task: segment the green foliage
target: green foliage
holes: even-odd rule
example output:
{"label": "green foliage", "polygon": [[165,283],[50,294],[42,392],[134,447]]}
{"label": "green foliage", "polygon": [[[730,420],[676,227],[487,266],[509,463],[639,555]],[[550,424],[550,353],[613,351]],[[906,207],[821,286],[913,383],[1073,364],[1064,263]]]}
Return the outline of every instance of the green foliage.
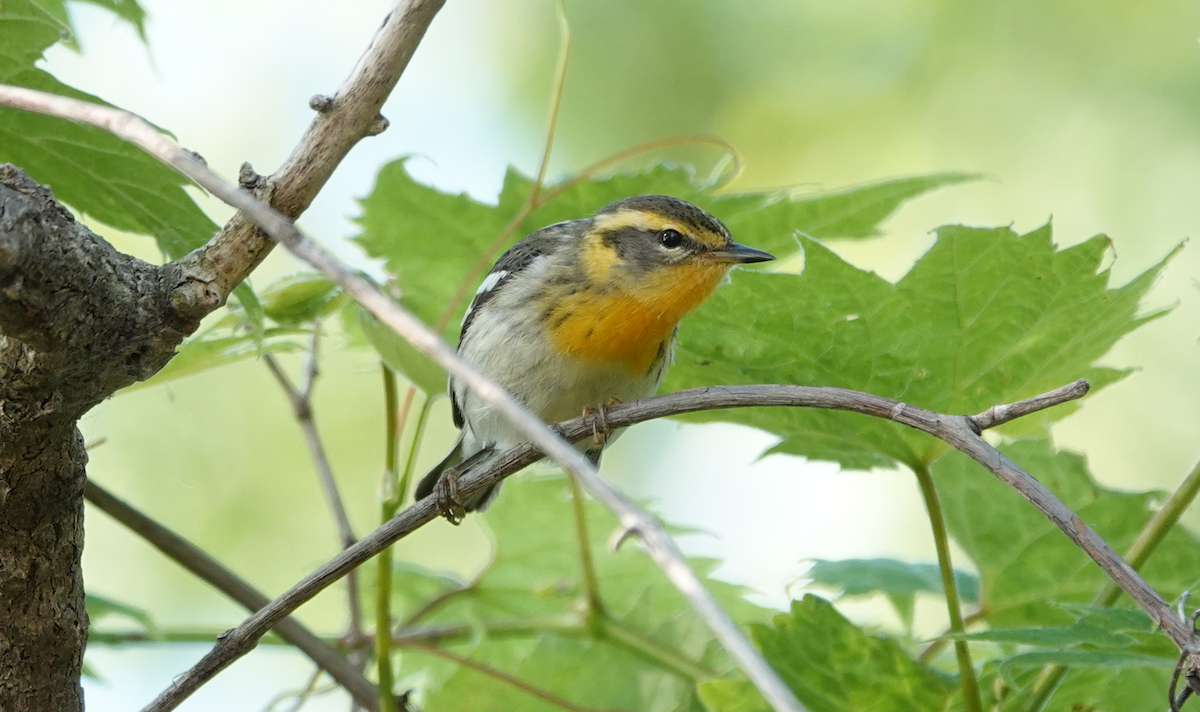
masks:
{"label": "green foliage", "polygon": [[[135,29],[140,39],[145,42],[146,38],[145,29],[146,12],[135,0],[80,0],[108,10],[122,20],[127,22]],[[74,49],[79,49],[76,41],[66,0],[34,0],[34,2],[71,32],[71,35],[62,40]]]}
{"label": "green foliage", "polygon": [[97,594],[89,593],[85,597],[85,603],[90,621],[93,626],[113,618],[123,619],[136,623],[140,631],[151,635],[156,631],[156,627],[150,615],[141,609]]}
{"label": "green foliage", "polygon": [[[134,631],[149,640],[158,634],[158,628],[150,615],[144,610],[97,594],[87,593],[85,597],[85,604],[89,620],[89,646],[98,636],[98,629],[110,625],[113,619],[135,623]],[[82,673],[86,678],[101,679],[101,677],[85,658]],[[127,624],[124,628],[129,629]]]}
{"label": "green foliage", "polygon": [[[1066,250],[1054,247],[1049,226],[1023,235],[1009,229],[941,228],[928,252],[895,285],[848,264],[816,238],[866,238],[902,202],[928,190],[969,179],[957,174],[911,179],[805,198],[776,194],[711,196],[685,171],[660,167],[646,172],[580,181],[544,191],[547,202],[522,217],[532,183],[511,170],[495,207],[416,184],[399,162],[385,168],[364,207],[358,242],[394,276],[403,302],[425,320],[445,324],[444,335],[452,340],[473,286],[501,249],[538,226],[588,215],[613,200],[633,194],[670,193],[697,203],[725,221],[739,240],[784,256],[802,249],[805,263],[801,274],[741,270],[683,325],[676,361],[664,390],[712,384],[787,383],[852,387],[942,412],[970,413],[1037,394],[1084,376],[1098,389],[1126,375],[1095,364],[1123,335],[1162,313],[1139,314],[1141,301],[1166,260],[1119,287],[1109,287],[1103,235]],[[1104,581],[1098,569],[1061,534],[985,472],[930,438],[883,421],[827,411],[749,409],[696,414],[690,420],[729,420],[768,430],[782,437],[775,451],[829,459],[848,467],[932,464],[953,537],[972,556],[981,576],[957,573],[964,601],[979,601],[986,624],[1025,632],[973,638],[983,659],[984,682],[1018,700],[1043,661],[1076,662],[1084,669],[1073,676],[1113,688],[1113,673],[1146,668],[1148,685],[1161,673],[1162,638],[1110,635],[1104,649],[1076,638],[1096,635],[1095,611],[1081,613],[1063,604],[1091,600]],[[772,627],[755,628],[755,640],[804,703],[814,710],[854,709],[882,699],[886,709],[960,708],[953,681],[912,658],[899,641],[866,634],[822,601],[809,596]],[[535,482],[509,486],[488,521],[496,526],[497,560],[480,581],[449,597],[438,613],[460,622],[517,615],[557,621],[581,595],[578,579],[562,577],[580,565],[559,524],[540,522],[542,516],[562,517],[567,503],[520,504],[521,494]],[[593,686],[594,669],[566,662],[577,657],[629,678],[637,673],[601,639],[569,640],[542,630],[537,644],[526,635],[505,636],[504,645],[480,631],[465,654],[569,700],[572,691],[602,705],[645,709],[649,700]],[[1108,493],[1092,483],[1080,462],[1039,440],[1013,443],[1009,454],[1061,494],[1118,547],[1127,544],[1149,517],[1150,495]],[[855,595],[883,593],[910,627],[916,593],[941,594],[940,577],[934,565],[874,560],[818,563],[809,574],[815,582]],[[496,709],[529,706],[528,695],[476,670],[448,668],[429,698],[431,708],[460,706],[473,699],[495,700]],[[362,330],[390,364],[425,390],[442,389],[442,375],[378,325],[359,319]],[[1190,536],[1173,535],[1151,567],[1153,583],[1173,592],[1188,586],[1200,553]],[[699,685],[699,697],[710,710],[758,710],[765,704],[737,675]],[[1073,409],[1061,406],[1006,426],[1009,436],[1044,435],[1046,425]],[[624,577],[602,569],[600,581],[614,613]],[[510,511],[521,511],[519,520],[497,524]],[[696,704],[683,685],[679,704]],[[546,539],[522,528],[561,533]],[[1029,625],[1058,626],[1034,635]],[[691,649],[707,665],[710,653]],[[638,573],[634,592],[647,590]]]}
{"label": "green foliage", "polygon": [[345,302],[344,294],[324,275],[312,273],[299,273],[284,278],[269,286],[260,296],[263,315],[282,325],[298,326],[329,315]]}
{"label": "green foliage", "polygon": [[[693,676],[704,669],[710,677],[730,671],[731,663],[700,620],[674,589],[661,583],[655,566],[633,546],[611,553],[605,544],[618,523],[598,504],[587,502],[585,520],[605,614],[589,623],[582,607],[585,594],[570,487],[562,475],[521,478],[505,484],[504,495],[482,516],[497,541],[492,561],[471,583],[406,567],[397,568],[393,578],[393,606],[399,617],[409,623],[401,629],[401,636],[425,629],[440,630],[461,629],[464,633],[444,643],[450,651],[511,675],[550,694],[596,709],[695,709]],[[515,686],[470,668],[448,668],[425,689],[424,710],[462,709],[469,700],[473,709],[555,709]],[[762,620],[765,612],[741,600],[741,589],[711,580],[708,586],[732,615],[745,622]],[[411,667],[417,650],[403,652],[404,666]],[[691,565],[705,571],[712,562],[694,558]],[[410,616],[422,609],[429,611],[414,622]],[[639,679],[638,685],[614,683]]]}
{"label": "green foliage", "polygon": [[151,378],[122,389],[121,394],[158,385],[267,353],[292,353],[302,351],[303,347],[291,338],[296,334],[296,330],[270,329],[260,337],[253,332],[230,336],[222,336],[214,338],[204,337],[189,339],[178,349],[175,357],[162,369]]}
{"label": "green foliage", "polygon": [[[814,583],[839,590],[846,596],[861,596],[876,593],[911,596],[923,592],[942,594],[942,585],[938,568],[929,564],[916,564],[890,559],[849,559],[836,561],[824,560],[815,560],[813,565],[804,575]],[[955,576],[960,595],[965,602],[978,601],[978,579],[970,573],[956,570]]]}
{"label": "green foliage", "polygon": [[[753,641],[803,704],[813,712],[834,712],[871,709],[919,712],[946,708],[954,689],[953,680],[913,659],[894,640],[867,634],[844,618],[830,603],[816,596],[810,595],[792,603],[791,613],[776,616],[772,625],[752,626]],[[706,684],[705,702],[710,712],[726,712],[757,709],[736,698],[752,693],[741,686],[728,689],[729,681]]]}
{"label": "green foliage", "polygon": [[[976,413],[996,404],[1022,399],[1086,376],[1099,389],[1125,373],[1093,365],[1118,339],[1157,314],[1138,317],[1139,303],[1166,261],[1119,288],[1107,288],[1108,271],[1098,271],[1108,242],[1101,236],[1064,251],[1051,243],[1049,226],[1022,236],[1007,228],[977,229],[955,226],[938,229],[936,242],[897,285],[851,266],[818,241],[801,237],[806,267],[800,275],[741,272],[682,325],[676,359],[665,386],[666,391],[711,384],[783,383],[845,387],[903,400],[913,405],[947,413]],[[830,460],[852,468],[931,463],[945,446],[922,434],[858,415],[803,409],[750,409],[702,413],[687,417],[696,421],[728,420],[768,430],[783,439],[772,451]],[[1006,432],[1026,432],[1073,411],[1062,406],[1025,418]]]}
{"label": "green foliage", "polygon": [[[170,259],[178,258],[207,241],[218,229],[183,188],[190,182],[155,159],[104,130],[38,114],[0,107],[0,160],[17,164],[37,181],[51,185],[56,197],[83,213],[116,229],[153,236],[162,252]],[[12,0],[0,5],[0,81],[104,105],[103,100],[65,85],[33,65],[45,49],[65,36],[65,27],[54,15],[29,0]],[[133,14],[134,2],[97,3]]]}
{"label": "green foliage", "polygon": [[1148,616],[1138,610],[1093,608],[1081,606],[1065,607],[1075,619],[1069,625],[987,630],[981,632],[946,636],[947,638],[996,643],[1013,653],[997,660],[999,673],[1010,686],[1019,684],[1015,673],[1022,668],[1037,668],[1051,664],[1086,670],[1094,674],[1126,670],[1131,667],[1145,667],[1157,669],[1159,674],[1172,668],[1178,657],[1178,650],[1156,630]]}
{"label": "green foliage", "polygon": [[[916,593],[944,594],[938,566],[933,564],[912,563],[889,559],[850,559],[836,561],[818,560],[804,575],[812,584],[841,591],[843,595],[853,597],[879,593],[886,596],[906,626],[912,628]],[[974,575],[962,571],[955,571],[956,585],[960,599],[965,602],[978,601],[979,580]]]}

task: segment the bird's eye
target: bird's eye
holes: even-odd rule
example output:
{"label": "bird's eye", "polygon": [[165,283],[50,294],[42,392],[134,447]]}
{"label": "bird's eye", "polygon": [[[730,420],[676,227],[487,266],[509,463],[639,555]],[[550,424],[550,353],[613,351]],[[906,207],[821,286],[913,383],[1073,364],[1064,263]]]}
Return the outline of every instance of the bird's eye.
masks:
{"label": "bird's eye", "polygon": [[679,231],[672,229],[665,229],[657,233],[658,240],[661,245],[669,249],[678,247],[684,242],[684,237]]}

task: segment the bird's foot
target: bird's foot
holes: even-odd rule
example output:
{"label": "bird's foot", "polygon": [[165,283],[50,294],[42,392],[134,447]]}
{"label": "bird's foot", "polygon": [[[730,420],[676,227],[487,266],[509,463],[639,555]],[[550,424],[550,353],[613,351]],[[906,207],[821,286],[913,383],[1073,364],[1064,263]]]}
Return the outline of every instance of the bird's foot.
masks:
{"label": "bird's foot", "polygon": [[458,480],[461,473],[459,467],[455,466],[445,470],[435,485],[433,492],[434,502],[439,514],[452,524],[456,526],[461,523],[466,513],[465,507],[458,494]]}
{"label": "bird's foot", "polygon": [[604,449],[612,435],[612,431],[608,423],[607,414],[608,409],[622,402],[620,398],[614,395],[607,402],[595,407],[585,407],[582,418],[586,421],[591,417],[591,422],[594,446],[592,450],[598,451]]}

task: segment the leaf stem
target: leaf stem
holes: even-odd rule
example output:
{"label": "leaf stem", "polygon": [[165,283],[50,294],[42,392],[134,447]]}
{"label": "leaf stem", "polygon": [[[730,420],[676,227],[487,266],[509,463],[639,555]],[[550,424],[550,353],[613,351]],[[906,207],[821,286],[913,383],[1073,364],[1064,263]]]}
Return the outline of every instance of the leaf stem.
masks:
{"label": "leaf stem", "polygon": [[[375,637],[374,644],[378,682],[379,712],[397,712],[394,694],[394,676],[391,663],[390,604],[391,600],[392,550],[390,546],[382,550],[376,558],[375,625]],[[397,494],[397,479],[396,474],[401,423],[396,376],[386,364],[380,364],[384,386],[385,428],[385,471],[381,504],[381,518],[385,523],[394,515],[397,501],[403,497],[403,492]]]}
{"label": "leaf stem", "polygon": [[573,712],[592,712],[592,708],[580,706],[539,687],[497,668],[435,646],[419,645],[411,645],[410,648],[443,658],[492,678],[508,684],[551,705]]}
{"label": "leaf stem", "polygon": [[[399,507],[406,499],[416,463],[417,456],[422,442],[434,399],[426,395],[423,399],[417,418],[407,455],[404,469],[401,474],[396,488],[394,504],[389,517],[394,516]],[[411,386],[406,397],[410,403],[416,392],[415,388]]]}
{"label": "leaf stem", "polygon": [[[935,544],[950,622],[950,630],[955,633],[965,633],[965,629],[949,546],[949,541],[942,510],[931,473],[925,463],[916,463],[912,468],[920,487],[927,511]],[[960,684],[963,695],[964,708],[969,712],[982,712],[982,702],[976,677],[967,642],[963,640],[956,640],[954,644],[960,675]]]}
{"label": "leaf stem", "polygon": [[618,645],[638,654],[688,680],[695,683],[720,677],[719,673],[689,658],[680,652],[650,638],[628,626],[624,623],[606,614],[598,618],[600,631],[603,637]]}
{"label": "leaf stem", "polygon": [[598,580],[595,569],[587,526],[585,504],[581,488],[574,478],[567,477],[567,482],[571,492],[575,527],[580,559],[586,603],[587,603],[589,625],[596,619],[605,615],[605,609],[600,597]]}
{"label": "leaf stem", "polygon": [[[433,399],[424,396],[414,427],[403,469],[396,477],[399,462],[399,446],[402,432],[406,427],[417,390],[412,384],[407,389],[403,404],[397,407],[397,386],[395,374],[385,364],[381,364],[384,382],[387,432],[385,449],[386,471],[383,497],[381,503],[381,522],[386,522],[395,516],[406,498]],[[375,606],[375,639],[374,644],[379,682],[381,712],[391,712],[398,707],[393,693],[394,675],[391,664],[392,635],[391,602],[392,550],[390,546],[381,552],[376,559],[377,579]]]}
{"label": "leaf stem", "polygon": [[547,122],[546,136],[538,173],[528,199],[529,207],[537,204],[539,193],[544,183],[557,125],[558,116],[565,84],[565,79],[570,49],[571,36],[569,23],[566,17],[565,2],[560,0],[557,14],[560,30],[560,47],[555,72],[554,84]]}

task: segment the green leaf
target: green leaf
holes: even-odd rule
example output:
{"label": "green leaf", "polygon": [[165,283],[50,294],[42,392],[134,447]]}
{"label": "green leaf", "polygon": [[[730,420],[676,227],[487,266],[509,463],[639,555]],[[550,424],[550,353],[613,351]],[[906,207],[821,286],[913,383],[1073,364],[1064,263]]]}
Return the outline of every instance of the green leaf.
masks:
{"label": "green leaf", "polygon": [[[135,0],[79,0],[108,10],[121,19],[129,23],[137,32],[140,39],[146,42],[145,27],[146,12]],[[73,36],[75,31],[70,19],[66,0],[35,0],[35,3],[70,30]],[[69,37],[62,40],[78,51],[78,47],[74,37]]]}
{"label": "green leaf", "polygon": [[245,323],[258,343],[262,341],[265,334],[265,313],[262,305],[254,291],[247,282],[242,282],[234,289],[234,296],[245,318]]}
{"label": "green leaf", "polygon": [[724,679],[703,683],[698,689],[700,698],[708,712],[772,712],[772,708],[750,682],[737,679]]}
{"label": "green leaf", "polygon": [[[971,413],[1047,391],[1082,377],[1091,378],[1094,390],[1123,376],[1124,372],[1093,366],[1121,337],[1162,312],[1138,316],[1140,302],[1167,260],[1159,263],[1120,288],[1108,288],[1108,270],[1099,270],[1108,241],[1101,236],[1062,251],[1051,244],[1049,226],[1022,236],[1006,228],[980,229],[954,226],[938,229],[936,242],[897,285],[848,264],[818,242],[804,237],[805,269],[800,275],[740,271],[682,325],[675,362],[664,387],[666,391],[713,384],[772,383],[837,386],[866,391],[943,413]],[[811,409],[748,409],[715,411],[688,416],[693,421],[728,420],[767,430],[783,438],[773,451],[829,460],[858,469],[902,463],[918,466],[934,461],[947,447],[923,434],[860,415]],[[1046,424],[1071,412],[1075,406],[1059,406],[1026,418],[1004,432],[1042,431]]]}
{"label": "green leaf", "polygon": [[64,23],[40,6],[27,0],[7,0],[0,8],[0,82],[13,83],[12,78],[21,72],[33,68],[35,62],[41,58],[44,50],[65,37],[67,29]]}
{"label": "green leaf", "polygon": [[217,338],[194,338],[184,342],[173,359],[161,370],[151,378],[127,387],[119,392],[125,393],[162,384],[167,382],[268,353],[291,353],[305,350],[303,346],[289,338],[297,333],[297,330],[269,329],[265,333],[261,342],[254,334]]}
{"label": "green leaf", "polygon": [[1019,654],[1006,659],[1003,664],[1007,667],[1040,667],[1052,664],[1064,665],[1068,667],[1113,667],[1123,670],[1134,666],[1165,667],[1169,669],[1174,665],[1176,656],[1163,657],[1108,651],[1056,651],[1054,652],[1039,652]]}
{"label": "green leaf", "polygon": [[[803,577],[811,579],[812,583],[840,590],[847,596],[860,596],[878,593],[909,596],[923,592],[941,595],[943,591],[939,567],[934,564],[907,563],[896,559],[881,559],[814,560],[814,564]],[[975,602],[978,598],[978,579],[968,572],[954,571],[960,598],[967,602]]]}
{"label": "green leaf", "polygon": [[402,375],[428,396],[435,397],[446,392],[447,378],[445,371],[388,327],[380,322],[360,305],[354,303],[348,306],[353,317],[354,327],[376,351],[383,362],[394,371]]}
{"label": "green leaf", "polygon": [[[1077,615],[1060,603],[1091,601],[1108,579],[1096,564],[1020,496],[965,456],[953,452],[933,465],[932,470],[950,534],[978,567],[982,593],[981,607],[992,628],[1025,628],[1035,625],[1069,625]],[[1119,552],[1127,548],[1152,515],[1154,503],[1162,498],[1156,493],[1125,493],[1103,488],[1090,479],[1082,456],[1057,451],[1045,440],[1022,440],[1001,447],[1000,451],[1044,484]],[[1172,530],[1140,573],[1169,601],[1194,585],[1200,570],[1200,544],[1190,533],[1178,528]]]}
{"label": "green leaf", "polygon": [[1112,609],[1083,606],[1063,605],[1063,609],[1081,616],[1068,626],[1045,626],[1021,628],[1001,628],[962,634],[947,634],[942,638],[990,642],[1047,648],[1059,651],[1079,647],[1085,647],[1091,650],[1120,650],[1145,643],[1142,636],[1148,633],[1165,644],[1172,659],[1178,655],[1166,639],[1154,634],[1155,626],[1146,614],[1137,609]]}
{"label": "green leaf", "polygon": [[[104,130],[30,112],[0,107],[0,161],[16,164],[37,181],[50,185],[59,200],[107,225],[123,231],[151,235],[167,258],[175,259],[206,242],[218,229],[183,188],[191,182],[155,159]],[[34,65],[46,48],[68,36],[62,0],[47,0],[41,5],[25,0],[8,0],[0,5],[0,78],[2,82],[105,105],[101,99],[69,87]],[[91,0],[134,24],[142,33],[144,13],[134,0]]]}
{"label": "green leaf", "polygon": [[[1165,700],[1171,672],[1171,665],[1155,664],[1147,660],[1129,660],[1115,667],[1104,665],[1102,660],[1089,661],[1077,658],[1072,664],[1077,666],[1068,675],[1046,707],[1046,712],[1078,712],[1083,709],[1092,712],[1161,712],[1168,707]],[[1041,666],[1031,668],[1019,666],[1006,666],[1004,673],[1012,677],[1024,674],[1034,678]],[[1020,709],[1010,705],[1005,711]]]}
{"label": "green leaf", "polygon": [[[613,554],[605,545],[617,523],[600,505],[585,503],[588,536],[604,608],[621,635],[588,629],[582,615],[584,593],[576,526],[567,481],[559,474],[506,481],[502,495],[481,517],[496,538],[493,559],[470,587],[417,570],[408,590],[426,592],[427,599],[444,596],[439,606],[414,624],[414,629],[465,626],[471,633],[457,642],[445,642],[454,652],[500,670],[549,693],[594,709],[631,709],[692,710],[698,705],[692,673],[703,669],[705,679],[731,671],[732,663],[703,623],[643,553],[630,545]],[[473,710],[553,709],[521,689],[464,667],[426,681],[424,710],[462,709],[468,699]],[[765,612],[743,600],[741,588],[709,580],[707,586],[737,620],[762,620]],[[409,597],[399,603],[405,611],[419,610],[425,602]],[[713,566],[709,560],[693,559],[691,563],[703,573]],[[613,680],[639,680],[637,685],[614,685]]]}
{"label": "green leaf", "polygon": [[954,691],[953,680],[911,658],[895,640],[869,635],[848,621],[828,602],[814,595],[806,595],[801,601],[793,601],[790,613],[778,615],[770,626],[754,625],[752,631],[754,642],[802,703],[813,712],[834,712],[871,709],[922,712],[944,708]]}
{"label": "green leaf", "polygon": [[326,316],[341,306],[342,294],[333,282],[323,275],[316,273],[298,273],[284,278],[268,286],[261,295],[262,307],[265,315],[278,323],[294,326],[311,322],[317,318]]}
{"label": "green leaf", "polygon": [[820,239],[847,238],[859,239],[880,235],[878,226],[907,201],[933,190],[977,179],[975,175],[959,173],[946,173],[900,179],[823,194],[799,195],[786,193],[733,195],[716,199],[712,206],[738,241],[772,253],[781,258],[795,253],[799,248],[797,233]]}
{"label": "green leaf", "polygon": [[135,621],[146,633],[153,633],[156,629],[154,622],[148,613],[142,609],[105,597],[96,594],[88,593],[85,597],[85,604],[91,624],[94,626],[106,618],[120,617]]}

